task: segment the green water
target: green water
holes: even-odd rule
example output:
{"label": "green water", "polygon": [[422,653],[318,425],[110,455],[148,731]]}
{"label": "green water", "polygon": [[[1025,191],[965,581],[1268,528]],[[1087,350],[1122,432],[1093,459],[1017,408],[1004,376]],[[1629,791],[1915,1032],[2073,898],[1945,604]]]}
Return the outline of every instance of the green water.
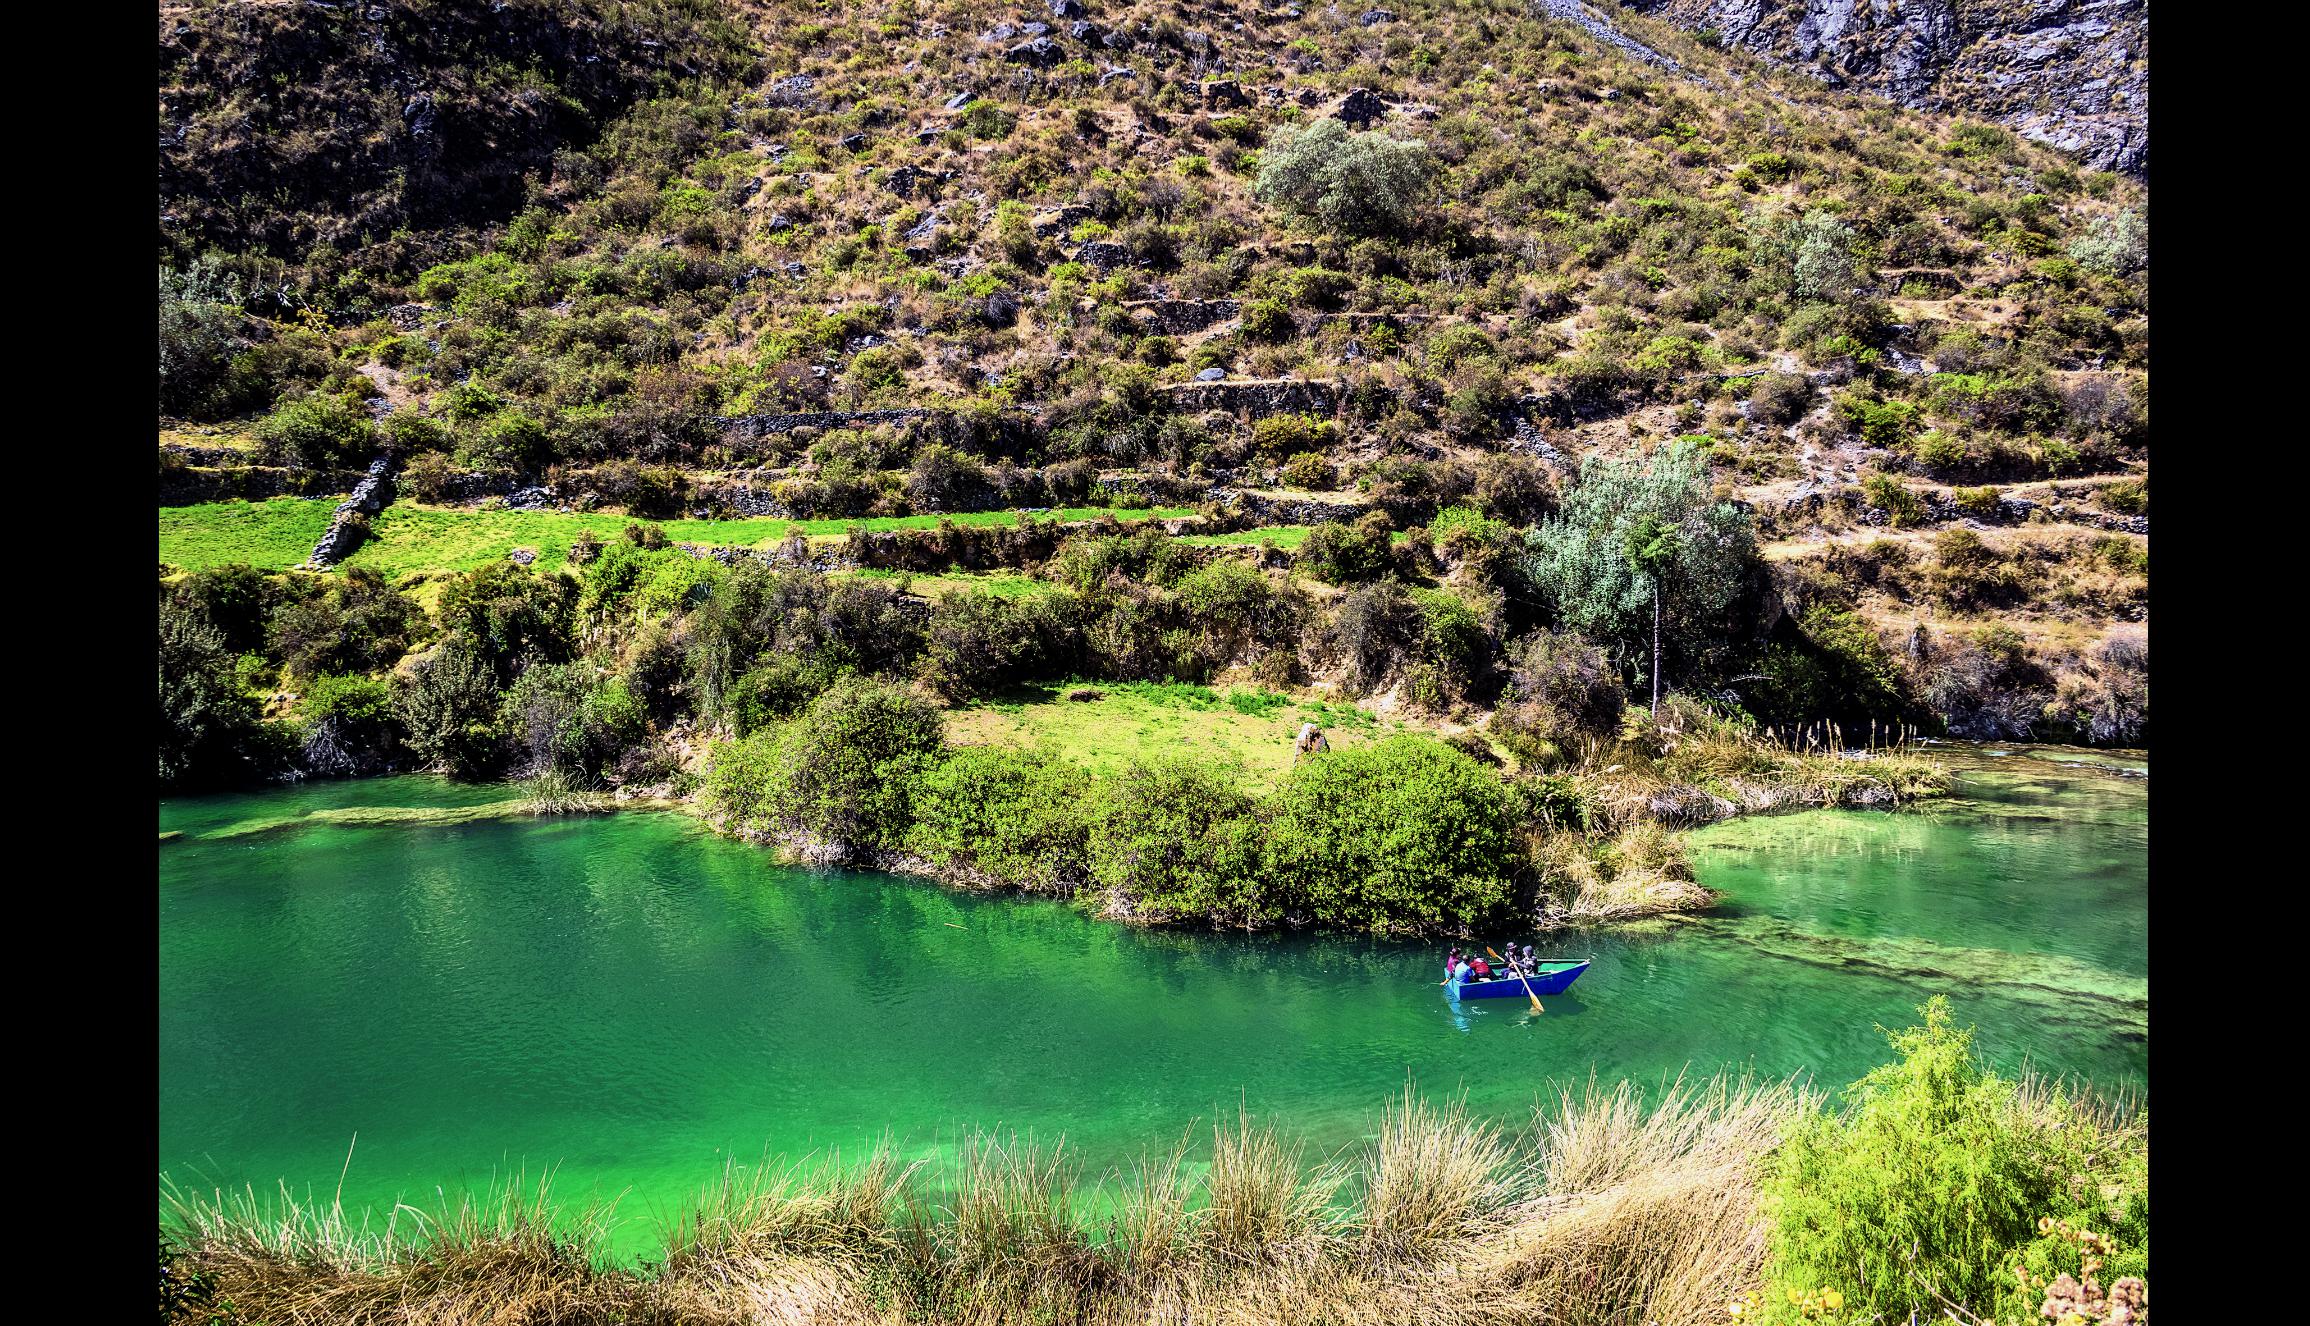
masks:
{"label": "green water", "polygon": [[910,1155],[948,1155],[964,1127],[1064,1137],[1094,1173],[1245,1105],[1325,1150],[1356,1142],[1407,1079],[1502,1118],[1522,1118],[1549,1084],[1745,1067],[1841,1085],[1885,1057],[1875,1024],[1906,1025],[1925,996],[1947,991],[1989,1057],[2137,1090],[2147,1084],[2146,761],[2066,759],[2067,752],[2014,749],[2002,756],[1958,749],[1959,797],[1929,813],[1820,812],[1734,822],[1695,835],[1701,877],[1730,894],[1717,916],[1547,945],[1596,966],[1536,1019],[1518,1000],[1452,1006],[1438,989],[1440,948],[1360,941],[1142,933],[1090,921],[1060,904],[974,897],[891,876],[795,872],[666,812],[548,821],[360,822],[346,807],[477,808],[504,792],[407,777],[162,803],[160,859],[160,1163],[179,1184],[309,1191],[373,1210],[551,1167],[560,1198],[619,1197],[625,1249],[647,1250],[659,1217],[733,1160],[861,1146],[887,1130]]}

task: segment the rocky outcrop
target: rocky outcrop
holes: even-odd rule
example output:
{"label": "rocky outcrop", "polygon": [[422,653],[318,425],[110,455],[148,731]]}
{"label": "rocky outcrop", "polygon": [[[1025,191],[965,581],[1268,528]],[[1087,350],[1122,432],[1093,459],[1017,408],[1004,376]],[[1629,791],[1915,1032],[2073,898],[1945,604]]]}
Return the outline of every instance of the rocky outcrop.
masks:
{"label": "rocky outcrop", "polygon": [[1369,506],[1352,503],[1329,502],[1308,498],[1272,498],[1256,492],[1214,488],[1209,495],[1213,500],[1232,504],[1243,516],[1259,525],[1304,525],[1352,523],[1371,510]]}
{"label": "rocky outcrop", "polygon": [[392,456],[388,453],[378,455],[369,467],[364,478],[338,507],[330,525],[316,546],[307,564],[315,569],[326,569],[350,555],[368,535],[368,520],[391,502],[394,492],[391,476]]}
{"label": "rocky outcrop", "polygon": [[1629,0],[1630,6],[1837,87],[1849,87],[1913,108],[1973,115],[1997,121],[2029,138],[2075,154],[2090,167],[2147,177],[2147,0],[1810,0],[1772,5],[1762,0]]}
{"label": "rocky outcrop", "polygon": [[790,433],[801,428],[846,428],[912,421],[937,417],[941,411],[925,407],[859,411],[824,411],[730,417],[720,421],[728,437],[753,439]]}
{"label": "rocky outcrop", "polygon": [[1171,385],[1160,388],[1172,409],[1183,411],[1221,410],[1258,418],[1279,414],[1306,412],[1331,415],[1336,409],[1339,399],[1338,383],[1327,380],[1274,379],[1201,382]]}
{"label": "rocky outcrop", "polygon": [[[1680,74],[1694,81],[1706,82],[1682,68],[1680,62],[1637,41],[1618,30],[1606,17],[1582,0],[1537,0],[1537,7],[1546,17],[1574,24],[1599,41],[1640,62]],[[1642,9],[1650,7],[1641,0],[1632,0],[1631,8]],[[1748,0],[1751,4],[1761,5],[1764,0]]]}
{"label": "rocky outcrop", "polygon": [[1205,330],[1214,325],[1240,316],[1241,302],[1233,299],[1205,300],[1148,300],[1126,301],[1124,308],[1154,331],[1172,335],[1187,334]]}

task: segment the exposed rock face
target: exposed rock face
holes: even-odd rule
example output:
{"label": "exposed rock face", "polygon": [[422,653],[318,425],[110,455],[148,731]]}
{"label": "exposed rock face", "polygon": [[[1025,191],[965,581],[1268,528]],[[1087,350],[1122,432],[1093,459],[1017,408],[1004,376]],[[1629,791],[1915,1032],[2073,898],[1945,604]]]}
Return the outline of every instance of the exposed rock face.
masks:
{"label": "exposed rock face", "polygon": [[1159,332],[1175,335],[1202,331],[1218,323],[1240,316],[1240,302],[1232,299],[1208,300],[1160,300],[1126,301],[1125,308]]}
{"label": "exposed rock face", "polygon": [[1294,412],[1334,413],[1339,396],[1335,382],[1320,380],[1249,380],[1176,384],[1160,388],[1173,408],[1185,411],[1218,410],[1238,412],[1254,418]]}
{"label": "exposed rock face", "polygon": [[928,408],[902,408],[851,412],[829,411],[732,417],[722,421],[728,436],[742,438],[755,438],[789,433],[800,427],[842,428],[931,418],[941,412]]}
{"label": "exposed rock face", "polygon": [[1311,525],[1330,523],[1352,523],[1368,512],[1370,507],[1358,504],[1329,502],[1313,499],[1275,499],[1253,492],[1214,488],[1209,496],[1216,501],[1236,500],[1245,516],[1263,523],[1276,524]]}
{"label": "exposed rock face", "polygon": [[355,550],[367,535],[367,518],[379,511],[393,499],[394,491],[391,477],[392,457],[388,452],[378,456],[369,467],[365,476],[337,509],[331,524],[311,554],[308,564],[318,570],[334,565]]}
{"label": "exposed rock face", "polygon": [[2147,175],[2147,0],[1805,0],[1800,4],[1769,4],[1764,0],[1630,0],[1630,6],[1694,31],[1714,30],[1728,47],[1744,49],[1835,86],[1869,92],[1908,107],[1976,115],[1995,120],[2032,139],[2075,153],[2090,167]]}

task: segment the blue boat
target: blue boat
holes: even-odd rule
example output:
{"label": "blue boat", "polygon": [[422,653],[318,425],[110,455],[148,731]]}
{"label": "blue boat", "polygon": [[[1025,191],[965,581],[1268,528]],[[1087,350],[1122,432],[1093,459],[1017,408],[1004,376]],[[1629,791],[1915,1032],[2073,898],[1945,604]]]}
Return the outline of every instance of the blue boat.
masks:
{"label": "blue boat", "polygon": [[1459,999],[1525,997],[1527,982],[1533,995],[1554,995],[1563,993],[1589,966],[1592,959],[1540,961],[1522,980],[1513,975],[1496,974],[1489,979],[1469,979],[1447,983],[1446,989],[1451,998]]}

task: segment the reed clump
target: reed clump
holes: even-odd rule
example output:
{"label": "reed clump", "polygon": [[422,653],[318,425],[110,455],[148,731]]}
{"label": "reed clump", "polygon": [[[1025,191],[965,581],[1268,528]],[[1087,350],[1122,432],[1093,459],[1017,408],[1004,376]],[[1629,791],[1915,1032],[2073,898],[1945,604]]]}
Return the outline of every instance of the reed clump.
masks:
{"label": "reed clump", "polygon": [[602,802],[600,795],[581,786],[576,779],[561,770],[549,768],[518,784],[520,806],[529,815],[562,815],[584,813],[601,808]]}
{"label": "reed clump", "polygon": [[1588,925],[1704,909],[1715,902],[1715,893],[1697,882],[1682,838],[1655,820],[1638,820],[1611,834],[1556,833],[1537,842],[1534,863],[1540,883],[1535,909],[1537,925],[1543,930]]}
{"label": "reed clump", "polygon": [[1727,716],[1680,697],[1670,697],[1657,718],[1632,709],[1617,744],[1591,754],[1577,782],[1592,828],[1612,830],[1648,821],[1671,825],[1703,824],[1741,814],[1814,807],[1889,807],[1945,793],[1950,785],[1947,770],[1915,746],[1908,728],[1873,728],[1853,733],[1831,723],[1783,732]]}

